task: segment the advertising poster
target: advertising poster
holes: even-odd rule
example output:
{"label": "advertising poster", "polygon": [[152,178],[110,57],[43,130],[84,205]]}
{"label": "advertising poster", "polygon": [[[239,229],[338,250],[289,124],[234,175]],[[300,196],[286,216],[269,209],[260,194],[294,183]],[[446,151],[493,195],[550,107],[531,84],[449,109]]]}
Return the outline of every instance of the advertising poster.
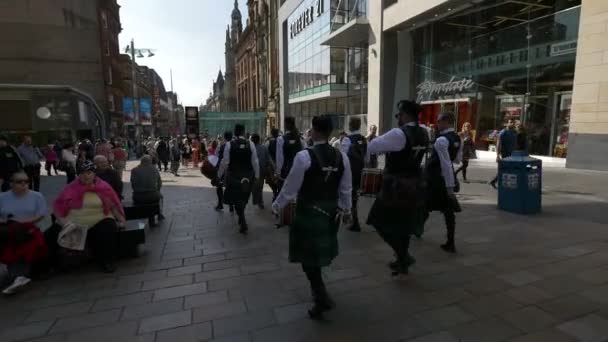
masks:
{"label": "advertising poster", "polygon": [[124,97],[122,101],[123,120],[125,125],[133,125],[135,124],[135,120],[134,103],[133,98],[129,97]]}
{"label": "advertising poster", "polygon": [[139,101],[139,116],[140,124],[143,125],[152,125],[152,102],[150,98],[140,98]]}
{"label": "advertising poster", "polygon": [[199,134],[199,116],[198,107],[185,107],[185,109],[186,133],[190,136],[198,136]]}

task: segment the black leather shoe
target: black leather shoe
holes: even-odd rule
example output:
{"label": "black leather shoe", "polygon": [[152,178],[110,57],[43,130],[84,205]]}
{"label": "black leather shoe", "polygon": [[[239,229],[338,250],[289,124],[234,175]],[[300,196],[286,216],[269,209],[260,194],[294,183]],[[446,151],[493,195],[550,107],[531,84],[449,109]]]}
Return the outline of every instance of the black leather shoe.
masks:
{"label": "black leather shoe", "polygon": [[444,243],[446,244],[442,244],[441,247],[445,252],[452,253],[456,253],[456,249],[454,243]]}
{"label": "black leather shoe", "polygon": [[215,208],[216,211],[222,211],[224,208],[222,204],[218,204]]}

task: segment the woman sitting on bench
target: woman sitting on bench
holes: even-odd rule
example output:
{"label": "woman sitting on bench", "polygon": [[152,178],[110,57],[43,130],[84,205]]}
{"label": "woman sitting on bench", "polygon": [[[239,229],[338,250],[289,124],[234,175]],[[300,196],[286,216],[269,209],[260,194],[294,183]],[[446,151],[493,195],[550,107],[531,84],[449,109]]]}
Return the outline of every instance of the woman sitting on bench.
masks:
{"label": "woman sitting on bench", "polygon": [[[116,270],[115,262],[118,252],[116,233],[120,227],[124,227],[126,223],[122,205],[112,187],[95,175],[95,165],[90,161],[84,161],[78,171],[78,179],[65,187],[54,203],[54,212],[58,225],[55,225],[45,233],[51,256],[56,256],[59,249],[58,238],[74,232],[76,236],[69,237],[64,240],[78,244],[78,237],[86,239],[85,246],[91,249],[93,256],[103,272],[112,273]],[[82,231],[81,227],[86,228],[86,234],[78,235]],[[68,248],[78,250],[78,248]]]}

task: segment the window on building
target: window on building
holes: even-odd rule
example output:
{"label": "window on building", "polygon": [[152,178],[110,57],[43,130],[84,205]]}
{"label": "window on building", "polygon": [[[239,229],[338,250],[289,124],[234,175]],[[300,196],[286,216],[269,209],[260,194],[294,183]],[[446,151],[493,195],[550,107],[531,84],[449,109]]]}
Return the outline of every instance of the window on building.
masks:
{"label": "window on building", "polygon": [[106,29],[108,28],[108,22],[107,15],[105,11],[102,11],[101,14],[101,20],[103,28]]}
{"label": "window on building", "polygon": [[112,112],[116,111],[115,110],[115,106],[114,95],[112,94],[108,94],[107,100],[108,102],[108,110]]}
{"label": "window on building", "polygon": [[112,67],[110,66],[108,66],[107,71],[107,79],[108,85],[112,85],[113,81],[112,74]]}

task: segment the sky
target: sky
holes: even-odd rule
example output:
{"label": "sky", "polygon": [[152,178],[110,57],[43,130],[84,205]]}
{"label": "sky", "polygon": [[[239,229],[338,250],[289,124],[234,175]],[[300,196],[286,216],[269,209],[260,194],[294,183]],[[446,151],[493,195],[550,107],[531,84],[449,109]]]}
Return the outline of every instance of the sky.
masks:
{"label": "sky", "polygon": [[[186,106],[198,106],[207,98],[212,88],[212,81],[216,79],[220,67],[224,73],[225,63],[224,48],[226,26],[230,24],[230,17],[234,4],[234,0],[175,0],[171,1],[161,0],[119,0],[121,22],[123,29],[119,37],[122,53],[133,38],[136,48],[155,49],[155,55],[151,58],[138,58],[136,63],[153,68],[162,78],[167,91],[171,90],[170,70],[173,74],[173,88],[177,93],[181,103]],[[243,26],[245,26],[247,14],[246,0],[239,0],[239,5],[243,18]]]}

